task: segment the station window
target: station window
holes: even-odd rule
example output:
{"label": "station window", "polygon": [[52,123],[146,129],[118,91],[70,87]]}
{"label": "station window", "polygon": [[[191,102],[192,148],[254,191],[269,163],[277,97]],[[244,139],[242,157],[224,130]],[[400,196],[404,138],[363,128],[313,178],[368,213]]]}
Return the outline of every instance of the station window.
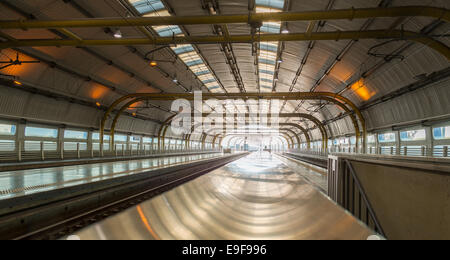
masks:
{"label": "station window", "polygon": [[376,139],[375,135],[369,135],[367,141],[368,143],[372,144],[376,143]]}
{"label": "station window", "polygon": [[402,141],[425,141],[426,139],[426,133],[425,129],[420,129],[422,130],[405,131],[400,133],[401,142]]}
{"label": "station window", "polygon": [[444,152],[445,146],[441,145],[437,146],[434,146],[433,153],[434,153],[433,156],[438,157],[442,157],[444,156]]}
{"label": "station window", "polygon": [[81,152],[87,150],[87,143],[83,143],[69,142],[65,142],[64,145],[64,150],[67,151],[76,151],[77,149],[78,144],[79,144]]}
{"label": "station window", "polygon": [[139,136],[131,136],[131,142],[140,142],[141,141],[141,137]]}
{"label": "station window", "polygon": [[15,151],[15,141],[11,140],[1,140],[0,143],[0,151],[5,152],[11,152]]}
{"label": "station window", "polygon": [[405,155],[405,148],[406,150],[406,155],[409,156],[422,156],[422,146],[402,146],[401,149],[401,155]]}
{"label": "station window", "polygon": [[16,126],[11,124],[1,123],[0,124],[0,135],[4,135],[11,136],[16,134]]}
{"label": "station window", "polygon": [[[94,143],[93,146],[93,150],[95,151],[99,151],[100,149],[100,144],[98,143]],[[103,148],[104,151],[108,151],[110,146],[109,147],[109,143],[104,143]]]}
{"label": "station window", "polygon": [[356,137],[351,137],[350,140],[350,144],[352,145],[356,145]]}
{"label": "station window", "polygon": [[58,129],[45,128],[37,127],[26,127],[25,132],[25,136],[29,137],[33,137],[52,138],[57,138],[58,136]]}
{"label": "station window", "polygon": [[379,142],[382,143],[389,143],[396,142],[396,134],[394,133],[386,133],[378,135]]}
{"label": "station window", "polygon": [[349,138],[342,138],[340,139],[339,140],[339,144],[342,145],[348,145],[350,141]]}
{"label": "station window", "polygon": [[450,126],[446,126],[442,127],[434,128],[433,131],[434,138],[435,140],[439,140],[450,139]]}
{"label": "station window", "polygon": [[396,147],[384,146],[385,147],[381,147],[381,154],[386,155],[395,155],[397,151]]}
{"label": "station window", "polygon": [[[92,138],[94,140],[99,141],[100,139],[100,134],[98,133],[93,133]],[[105,140],[103,141],[109,141],[110,139],[110,135],[106,134],[105,134],[103,139]]]}
{"label": "station window", "polygon": [[115,135],[114,138],[116,142],[127,142],[127,136],[125,135]]}
{"label": "station window", "polygon": [[[41,149],[41,142],[39,141],[25,141],[25,151],[40,151]],[[43,150],[46,151],[56,151],[57,149],[57,143],[55,142],[43,142]]]}
{"label": "station window", "polygon": [[88,134],[87,132],[79,131],[69,130],[65,130],[64,133],[64,138],[67,139],[71,139],[86,140],[88,136]]}
{"label": "station window", "polygon": [[144,137],[143,140],[144,143],[152,143],[153,142],[153,138],[149,137]]}

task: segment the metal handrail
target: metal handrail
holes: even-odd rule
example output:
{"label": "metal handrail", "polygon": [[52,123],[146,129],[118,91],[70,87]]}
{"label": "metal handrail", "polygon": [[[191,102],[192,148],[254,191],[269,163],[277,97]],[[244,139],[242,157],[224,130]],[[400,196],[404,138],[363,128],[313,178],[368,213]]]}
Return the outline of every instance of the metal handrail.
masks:
{"label": "metal handrail", "polygon": [[[51,160],[79,159],[94,158],[102,158],[129,157],[153,155],[160,155],[180,153],[207,152],[220,152],[222,149],[186,149],[183,147],[165,147],[167,148],[162,150],[154,149],[151,145],[133,145],[121,144],[115,145],[113,151],[100,151],[94,142],[89,148],[86,143],[64,142],[59,143],[42,141],[35,143],[25,145],[25,149],[22,147],[23,143],[19,143],[16,148],[16,142],[0,142],[0,162],[44,161]],[[70,145],[65,147],[65,143]]]}
{"label": "metal handrail", "polygon": [[399,150],[397,147],[385,146],[387,147],[378,147],[378,149],[372,149],[375,147],[369,147],[365,153],[350,148],[340,149],[331,148],[327,151],[319,149],[315,150],[311,149],[297,149],[289,150],[288,152],[308,155],[312,155],[326,157],[333,154],[349,154],[356,155],[354,154],[375,155],[387,155],[398,156],[419,157],[442,158],[449,158],[449,151],[448,146],[443,146],[435,147],[431,149],[424,146],[420,148],[406,146],[402,146]]}
{"label": "metal handrail", "polygon": [[367,210],[368,210],[375,225],[376,229],[375,231],[382,235],[386,238],[386,235],[377,217],[372,205],[369,200],[366,193],[364,188],[361,183],[352,165],[349,160],[345,159],[346,166],[351,174],[352,177],[361,195],[361,197],[366,205]]}

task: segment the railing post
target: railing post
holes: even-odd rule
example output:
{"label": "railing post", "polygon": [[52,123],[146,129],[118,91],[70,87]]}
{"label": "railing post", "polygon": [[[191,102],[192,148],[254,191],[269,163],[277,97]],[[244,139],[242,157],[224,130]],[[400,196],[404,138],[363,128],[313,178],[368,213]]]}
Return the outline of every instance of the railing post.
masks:
{"label": "railing post", "polygon": [[393,155],[394,155],[394,147],[390,147],[390,154]]}
{"label": "railing post", "polygon": [[426,148],[427,147],[423,146],[421,148],[421,153],[424,158],[426,155]]}
{"label": "railing post", "polygon": [[125,146],[126,145],[122,144],[122,156],[125,157]]}
{"label": "railing post", "polygon": [[404,148],[404,156],[408,156],[408,148],[406,145]]}
{"label": "railing post", "polygon": [[91,146],[91,151],[90,149],[91,154],[91,158],[94,158],[94,149],[92,144]]}
{"label": "railing post", "polygon": [[60,150],[60,159],[63,160],[64,160],[64,142],[62,141],[59,142]]}
{"label": "railing post", "polygon": [[448,146],[444,146],[443,153],[443,157],[448,157]]}
{"label": "railing post", "polygon": [[44,144],[44,143],[45,142],[41,141],[40,144],[41,159],[43,162],[45,159]]}
{"label": "railing post", "polygon": [[77,158],[80,159],[81,158],[80,153],[80,143],[77,143]]}
{"label": "railing post", "polygon": [[115,157],[119,156],[118,155],[117,144],[114,145]]}
{"label": "railing post", "polygon": [[21,162],[22,160],[22,142],[19,142],[18,145],[17,150],[18,148],[18,161]]}

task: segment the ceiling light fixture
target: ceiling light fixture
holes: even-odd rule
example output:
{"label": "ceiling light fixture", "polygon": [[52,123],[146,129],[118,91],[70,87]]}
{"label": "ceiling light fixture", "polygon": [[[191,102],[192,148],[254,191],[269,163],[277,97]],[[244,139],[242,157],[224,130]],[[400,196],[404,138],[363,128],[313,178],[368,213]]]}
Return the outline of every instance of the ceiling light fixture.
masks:
{"label": "ceiling light fixture", "polygon": [[282,34],[289,34],[290,32],[287,24],[285,24],[285,25],[281,31]]}
{"label": "ceiling light fixture", "polygon": [[114,33],[113,36],[118,39],[121,39],[123,36],[121,31],[119,30],[121,29],[117,29]]}
{"label": "ceiling light fixture", "polygon": [[17,86],[22,86],[23,85],[20,81],[14,80],[13,83]]}
{"label": "ceiling light fixture", "polygon": [[96,102],[96,106],[99,107],[101,107],[101,104],[98,102]]}
{"label": "ceiling light fixture", "polygon": [[151,60],[153,61],[149,61],[151,62],[149,63],[151,67],[155,67],[159,65],[158,64],[157,61]]}

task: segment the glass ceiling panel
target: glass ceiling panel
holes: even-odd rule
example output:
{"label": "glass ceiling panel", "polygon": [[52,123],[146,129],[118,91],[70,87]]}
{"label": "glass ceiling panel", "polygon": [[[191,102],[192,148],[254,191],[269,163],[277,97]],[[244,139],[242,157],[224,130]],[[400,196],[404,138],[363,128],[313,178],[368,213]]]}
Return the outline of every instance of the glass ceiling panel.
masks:
{"label": "glass ceiling panel", "polygon": [[[264,92],[268,92],[272,89],[274,81],[275,69],[277,63],[279,43],[277,42],[261,42],[260,45],[260,52],[258,56],[259,82],[260,90]],[[257,13],[266,13],[281,12],[285,5],[285,0],[255,0]],[[264,22],[261,28],[261,33],[268,33],[279,34],[281,31],[281,23],[277,22]]]}
{"label": "glass ceiling panel", "polygon": [[[179,45],[171,48],[188,67],[192,72],[198,76],[205,75],[211,75],[206,79],[200,81],[207,82],[204,86],[210,89],[217,89],[221,90],[216,78],[212,74],[208,67],[205,65],[203,60],[195,50],[193,46],[189,44],[182,45]],[[132,4],[140,14],[146,17],[170,16],[170,14],[161,0],[129,0],[130,4]],[[184,36],[180,27],[176,25],[171,25],[169,26],[153,26],[152,29],[155,30],[160,37]]]}

